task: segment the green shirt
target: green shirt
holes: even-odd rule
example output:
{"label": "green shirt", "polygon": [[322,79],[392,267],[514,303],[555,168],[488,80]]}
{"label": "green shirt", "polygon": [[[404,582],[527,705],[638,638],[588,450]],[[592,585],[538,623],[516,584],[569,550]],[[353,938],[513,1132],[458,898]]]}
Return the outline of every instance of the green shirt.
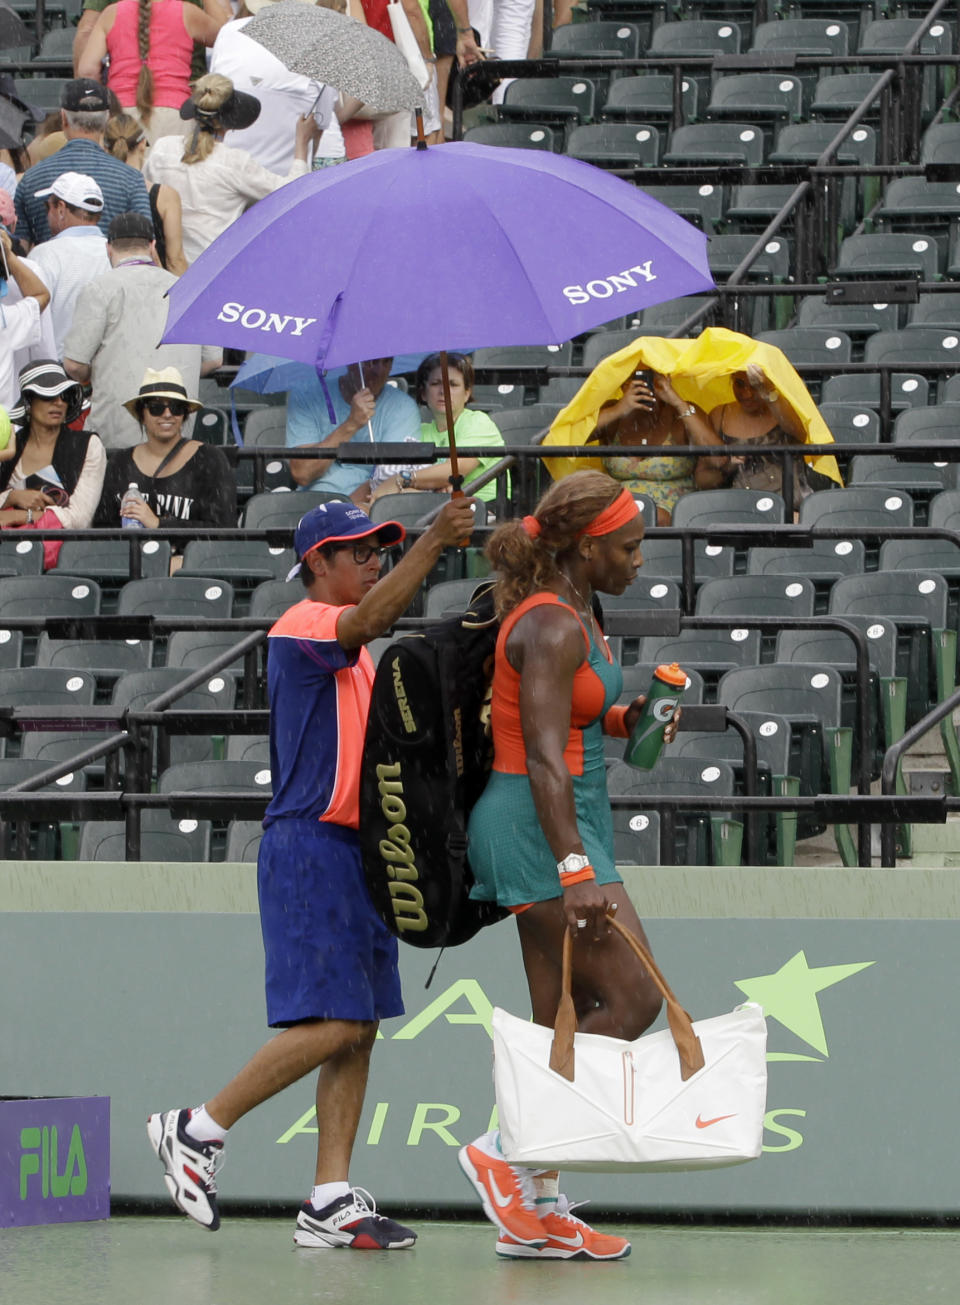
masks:
{"label": "green shirt", "polygon": [[[455,421],[454,430],[458,453],[465,456],[471,446],[504,445],[503,437],[491,417],[482,411],[466,408]],[[420,432],[421,442],[432,443],[441,448],[449,448],[448,432],[438,430],[435,422],[421,424]],[[498,457],[484,457],[479,459],[479,466],[464,477],[464,489],[468,489],[470,483],[498,461]],[[488,502],[494,499],[496,494],[496,482],[492,481],[477,491],[476,497]]]}

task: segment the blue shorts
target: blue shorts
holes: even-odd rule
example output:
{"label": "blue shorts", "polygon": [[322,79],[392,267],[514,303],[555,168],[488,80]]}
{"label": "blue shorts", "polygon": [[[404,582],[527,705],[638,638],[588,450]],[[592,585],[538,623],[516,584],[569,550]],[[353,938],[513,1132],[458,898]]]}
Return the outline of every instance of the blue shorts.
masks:
{"label": "blue shorts", "polygon": [[376,1020],[404,1013],[397,964],[397,941],[375,913],[366,888],[356,831],[316,820],[279,819],[266,828],[258,857],[258,889],[265,956],[267,1013],[269,1026],[281,1027],[311,1019]]}

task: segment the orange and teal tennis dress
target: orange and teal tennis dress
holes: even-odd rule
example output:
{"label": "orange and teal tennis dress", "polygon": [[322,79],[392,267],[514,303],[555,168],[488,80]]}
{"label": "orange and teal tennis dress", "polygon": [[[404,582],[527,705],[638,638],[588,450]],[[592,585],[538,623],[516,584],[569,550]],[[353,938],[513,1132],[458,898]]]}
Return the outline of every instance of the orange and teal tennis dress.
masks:
{"label": "orange and teal tennis dress", "polygon": [[[560,891],[557,863],[541,827],[534,804],[528,773],[519,710],[520,676],[506,658],[506,642],[515,625],[533,608],[550,603],[574,609],[556,594],[542,591],[524,600],[503,620],[497,641],[492,703],[494,762],[489,782],[471,814],[468,828],[470,865],[476,880],[470,897],[510,907],[559,897]],[[599,883],[620,882],[614,863],[612,818],[607,790],[602,728],[604,717],[623,691],[620,665],[581,622],[587,657],[574,674],[570,730],[563,757],[572,778],[578,830]]]}

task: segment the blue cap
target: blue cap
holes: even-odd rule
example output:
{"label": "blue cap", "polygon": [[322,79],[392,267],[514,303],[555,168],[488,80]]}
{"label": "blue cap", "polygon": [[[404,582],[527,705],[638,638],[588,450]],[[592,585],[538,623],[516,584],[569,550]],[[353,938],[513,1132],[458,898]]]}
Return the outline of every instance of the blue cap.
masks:
{"label": "blue cap", "polygon": [[405,529],[399,522],[393,521],[374,523],[365,512],[351,503],[334,500],[314,507],[303,516],[297,526],[294,537],[294,550],[299,563],[312,550],[322,544],[357,539],[373,534],[379,535],[383,544],[389,546],[402,542],[406,535]]}

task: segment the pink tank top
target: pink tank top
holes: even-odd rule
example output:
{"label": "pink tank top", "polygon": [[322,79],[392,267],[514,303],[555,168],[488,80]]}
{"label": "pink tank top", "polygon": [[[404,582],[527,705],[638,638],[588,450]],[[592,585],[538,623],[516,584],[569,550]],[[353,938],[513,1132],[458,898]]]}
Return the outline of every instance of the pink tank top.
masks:
{"label": "pink tank top", "polygon": [[[185,27],[182,0],[152,0],[150,8],[150,47],[147,63],[153,75],[154,90],[153,101],[156,106],[178,108],[190,95],[190,79],[193,42]],[[134,106],[141,64],[138,42],[139,0],[120,0],[113,26],[107,37],[107,46],[110,59],[108,86],[117,96],[122,106]]]}

